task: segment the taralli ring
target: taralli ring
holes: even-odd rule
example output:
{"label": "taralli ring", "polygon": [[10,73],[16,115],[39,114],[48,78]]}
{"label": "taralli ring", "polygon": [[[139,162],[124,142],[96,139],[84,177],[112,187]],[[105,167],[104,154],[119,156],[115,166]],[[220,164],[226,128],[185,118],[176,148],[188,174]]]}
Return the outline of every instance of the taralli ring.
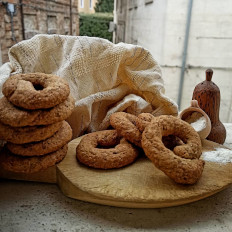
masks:
{"label": "taralli ring", "polygon": [[63,102],[68,96],[70,92],[69,86],[67,82],[63,79],[57,76],[49,74],[39,73],[29,73],[25,74],[18,74],[14,75],[7,79],[3,85],[2,91],[5,97],[13,104],[19,107],[26,109],[41,109],[50,108],[55,106]]}
{"label": "taralli ring", "polygon": [[[140,114],[139,114],[136,120],[136,125],[142,134],[146,126],[148,126],[151,121],[155,118],[152,114],[148,113],[142,113]],[[167,135],[169,136],[164,136],[162,137],[162,141],[165,146],[166,147],[171,150],[172,150],[177,146],[182,145],[184,144],[182,140],[176,136],[174,135]]]}
{"label": "taralli ring", "polygon": [[141,113],[141,115],[140,113],[136,119],[136,124],[137,128],[141,131],[139,132],[143,132],[146,126],[151,122],[154,117],[152,114],[148,113]]}
{"label": "taralli ring", "polygon": [[[197,182],[201,176],[203,171],[205,161],[199,159],[202,150],[201,141],[199,136],[197,132],[187,123],[180,119],[173,116],[168,115],[164,115],[152,119],[151,123],[144,130],[142,137],[142,146],[146,155],[154,164],[158,168],[162,171],[173,180],[178,183],[185,184],[193,184]],[[178,137],[185,143],[184,145],[176,146],[173,151],[172,151],[165,147],[162,141],[162,136],[174,135]]]}
{"label": "taralli ring", "polygon": [[123,138],[117,134],[116,130],[107,130],[101,131],[91,133],[84,136],[77,147],[76,150],[77,159],[82,163],[90,167],[101,169],[108,169],[119,168],[130,164],[135,161],[138,155],[138,151],[129,143]]}
{"label": "taralli ring", "polygon": [[4,169],[9,171],[21,173],[25,173],[29,174],[30,173],[34,173],[39,171],[44,170],[58,163],[63,160],[67,153],[68,148],[67,144],[63,146],[63,147],[56,151],[42,156],[39,156],[25,157],[12,154],[6,147],[4,147],[0,156],[0,167],[4,168]]}
{"label": "taralli ring", "polygon": [[59,130],[62,125],[62,122],[59,122],[51,124],[44,126],[36,126],[16,127],[12,127],[8,125],[6,125],[0,122],[0,139],[17,144],[22,144],[39,141],[44,140],[50,137],[56,132]]}
{"label": "taralli ring", "polygon": [[70,141],[72,137],[72,130],[69,124],[65,121],[63,121],[61,127],[55,134],[48,138],[42,141],[29,143],[23,144],[16,144],[8,142],[7,143],[6,145],[8,149],[9,150],[14,154],[15,154],[23,156],[39,156],[56,151],[57,150],[58,150]]}
{"label": "taralli ring", "polygon": [[38,125],[47,125],[67,119],[71,114],[75,106],[75,103],[73,98],[70,94],[69,97],[63,102],[52,108],[42,110],[35,110],[33,111],[21,109],[17,107],[16,107],[12,104],[4,97],[0,99],[0,122],[15,127],[33,126]]}
{"label": "taralli ring", "polygon": [[124,112],[115,112],[117,113],[113,113],[110,117],[110,123],[114,129],[116,129],[118,133],[119,134],[125,138],[125,139],[138,146],[141,147],[141,141],[142,135],[136,125],[137,116]]}

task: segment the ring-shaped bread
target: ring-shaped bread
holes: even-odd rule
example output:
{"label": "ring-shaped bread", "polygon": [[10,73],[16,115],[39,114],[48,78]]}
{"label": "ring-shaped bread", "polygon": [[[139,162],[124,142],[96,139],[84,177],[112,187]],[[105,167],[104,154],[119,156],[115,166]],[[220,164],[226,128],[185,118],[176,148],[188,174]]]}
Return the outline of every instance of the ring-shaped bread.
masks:
{"label": "ring-shaped bread", "polygon": [[14,154],[20,155],[23,156],[39,156],[47,154],[55,151],[58,150],[70,141],[72,137],[72,130],[69,124],[65,121],[63,121],[60,129],[50,137],[44,140],[37,142],[28,143],[24,144],[16,144],[8,142],[7,143],[6,145],[8,149],[9,150]]}
{"label": "ring-shaped bread", "polygon": [[[136,125],[137,127],[140,131],[142,133],[147,125],[151,122],[154,117],[152,114],[148,113],[143,113],[139,114],[136,120]],[[164,136],[162,137],[162,141],[167,148],[171,150],[172,150],[177,146],[183,145],[184,144],[182,140],[176,136],[174,135],[167,135],[169,136]]]}
{"label": "ring-shaped bread", "polygon": [[125,139],[118,135],[116,130],[103,130],[105,131],[100,131],[87,134],[82,139],[76,149],[76,156],[79,161],[87,166],[99,169],[108,169],[119,168],[130,164],[135,161],[138,155],[138,151],[128,142]]}
{"label": "ring-shaped bread", "polygon": [[37,156],[27,157],[16,155],[12,153],[5,147],[2,149],[0,157],[0,168],[4,168],[4,169],[12,172],[21,173],[28,173],[26,174],[38,172],[46,169],[58,163],[63,160],[67,153],[68,149],[68,145],[67,144],[58,150],[48,154],[41,156]]}
{"label": "ring-shaped bread", "polygon": [[0,99],[0,122],[13,127],[35,126],[36,125],[46,125],[61,121],[67,119],[71,114],[75,106],[75,103],[73,98],[70,94],[68,98],[68,99],[54,107],[53,108],[36,110],[30,111],[32,110],[27,110],[16,107],[12,104],[4,97]]}
{"label": "ring-shaped bread", "polygon": [[[201,142],[200,138],[198,134],[189,124],[178,118],[173,116],[167,115],[163,115],[153,118],[151,122],[144,130],[142,134],[142,146],[144,151],[146,155],[154,164],[158,168],[162,171],[169,177],[173,180],[178,183],[185,184],[193,184],[197,182],[201,176],[203,171],[205,161],[199,159],[202,149]],[[162,141],[162,137],[170,135],[170,134],[178,136],[186,144],[179,146],[175,147],[173,151],[165,147]]]}
{"label": "ring-shaped bread", "polygon": [[44,109],[53,107],[65,101],[69,95],[70,91],[68,83],[63,79],[55,75],[50,74],[38,73],[28,73],[24,74],[19,74],[13,75],[8,78],[3,85],[2,91],[5,97],[13,104],[19,107],[26,109]]}
{"label": "ring-shaped bread", "polygon": [[115,112],[117,113],[113,113],[110,117],[110,123],[113,128],[117,130],[118,134],[119,134],[125,138],[125,139],[138,146],[141,147],[141,141],[142,135],[138,128],[136,124],[137,116],[124,112]]}
{"label": "ring-shaped bread", "polygon": [[148,113],[141,113],[137,116],[136,121],[136,125],[140,132],[143,132],[146,126],[151,122],[154,117],[152,114]]}
{"label": "ring-shaped bread", "polygon": [[6,125],[0,122],[0,139],[16,144],[22,144],[40,141],[46,139],[50,137],[60,129],[62,125],[62,122],[59,122],[47,125],[37,126],[16,127],[12,127],[8,125]]}

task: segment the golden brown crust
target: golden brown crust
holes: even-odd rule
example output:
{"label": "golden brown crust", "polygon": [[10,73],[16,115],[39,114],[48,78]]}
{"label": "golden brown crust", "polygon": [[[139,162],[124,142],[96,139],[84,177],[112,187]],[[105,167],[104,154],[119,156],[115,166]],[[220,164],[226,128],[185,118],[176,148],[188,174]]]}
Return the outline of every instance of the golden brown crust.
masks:
{"label": "golden brown crust", "polygon": [[152,114],[148,113],[142,113],[140,114],[139,114],[136,120],[136,124],[137,128],[141,131],[139,132],[143,132],[146,126],[151,122],[154,117]]}
{"label": "golden brown crust", "polygon": [[106,169],[119,168],[130,164],[135,161],[138,155],[138,151],[129,143],[125,139],[118,135],[116,130],[107,130],[103,131],[100,131],[88,134],[84,136],[79,144],[76,149],[77,159],[82,163],[88,166],[100,169]]}
{"label": "golden brown crust", "polygon": [[46,125],[54,123],[65,120],[66,119],[70,116],[75,106],[75,103],[73,98],[70,94],[68,98],[68,99],[63,102],[52,108],[41,110],[34,110],[32,111],[23,109],[16,107],[12,104],[4,97],[0,99],[0,122],[11,126],[14,127],[33,126],[38,125]]}
{"label": "golden brown crust", "polygon": [[6,125],[0,122],[0,139],[13,143],[17,144],[21,144],[39,141],[44,140],[50,137],[59,130],[62,125],[62,122],[59,122],[44,126],[36,126],[16,127],[12,127],[8,125]]}
{"label": "golden brown crust", "polygon": [[70,92],[69,86],[67,82],[63,79],[57,76],[51,74],[37,73],[28,73],[24,74],[18,74],[14,75],[7,79],[3,85],[2,91],[5,97],[13,104],[19,107],[26,109],[41,109],[50,108],[55,106],[61,103],[66,100]]}
{"label": "golden brown crust", "polygon": [[[199,159],[202,150],[200,137],[196,131],[187,123],[178,118],[172,116],[164,115],[154,118],[152,121],[145,129],[142,135],[142,146],[146,155],[154,164],[158,168],[177,183],[188,184],[193,184],[197,182],[201,176],[203,171],[204,165],[204,161]],[[162,141],[162,137],[170,135],[171,134],[178,136],[182,141],[186,142],[186,144],[175,147],[173,152],[165,147]]]}
{"label": "golden brown crust", "polygon": [[63,159],[67,153],[68,147],[69,146],[65,145],[62,148],[54,152],[41,156],[25,157],[12,154],[5,146],[0,156],[0,166],[6,170],[19,173],[25,173],[29,174],[30,173],[34,173],[48,168],[58,163],[63,160]]}
{"label": "golden brown crust", "polygon": [[62,124],[61,128],[51,137],[45,140],[38,142],[29,143],[23,144],[18,145],[20,144],[9,143],[9,141],[6,145],[9,150],[14,154],[25,156],[39,156],[53,152],[60,149],[62,147],[70,141],[72,137],[72,130],[70,126],[67,122],[63,121]]}
{"label": "golden brown crust", "polygon": [[[155,118],[152,114],[148,113],[142,113],[140,114],[139,114],[136,120],[136,125],[137,127],[140,131],[142,133],[147,125],[151,122],[153,118]],[[172,150],[177,146],[185,144],[183,142],[183,141],[176,136],[174,135],[167,135],[169,136],[164,136],[162,137],[162,141],[167,148],[171,150]]]}
{"label": "golden brown crust", "polygon": [[113,113],[110,117],[110,123],[114,129],[116,129],[118,133],[119,134],[125,138],[125,139],[138,146],[141,147],[141,141],[142,135],[136,125],[137,116],[128,113],[122,112],[115,112],[117,113]]}

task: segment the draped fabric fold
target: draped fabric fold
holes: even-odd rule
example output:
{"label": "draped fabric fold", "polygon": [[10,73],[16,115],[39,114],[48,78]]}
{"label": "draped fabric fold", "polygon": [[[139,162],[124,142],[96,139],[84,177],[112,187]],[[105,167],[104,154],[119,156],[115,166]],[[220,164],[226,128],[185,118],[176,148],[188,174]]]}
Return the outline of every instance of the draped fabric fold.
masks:
{"label": "draped fabric fold", "polygon": [[2,86],[5,80],[11,75],[18,73],[24,73],[39,72],[51,74],[55,74],[67,80],[70,87],[71,93],[75,100],[75,110],[68,120],[73,130],[73,139],[87,132],[89,132],[106,129],[109,125],[109,117],[113,112],[120,111],[125,111],[136,115],[142,112],[150,112],[155,115],[160,115],[164,114],[177,115],[178,111],[176,103],[166,96],[160,67],[157,62],[147,50],[140,46],[123,43],[114,44],[104,39],[92,37],[80,36],[48,35],[41,34],[17,44],[10,48],[9,53],[9,62],[0,67],[0,97],[2,97]]}

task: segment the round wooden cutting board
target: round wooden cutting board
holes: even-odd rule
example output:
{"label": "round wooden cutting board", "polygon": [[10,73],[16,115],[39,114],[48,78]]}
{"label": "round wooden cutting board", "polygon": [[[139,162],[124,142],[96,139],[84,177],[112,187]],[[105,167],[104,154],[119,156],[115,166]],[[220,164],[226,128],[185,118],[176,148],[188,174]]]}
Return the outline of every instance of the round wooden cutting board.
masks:
{"label": "round wooden cutting board", "polygon": [[[77,138],[69,143],[69,149],[67,155],[63,161],[57,165],[57,183],[64,194],[69,197],[80,200],[106,205],[122,207],[139,208],[157,208],[181,205],[205,198],[218,192],[229,186],[232,182],[232,163],[222,164],[207,161],[202,176],[196,185],[181,185],[175,183],[155,167],[150,160],[146,158],[142,153],[135,163],[123,168],[111,170],[99,170],[87,167],[79,163],[76,159],[76,147],[82,138]],[[223,147],[220,145],[203,139],[203,151],[208,151],[213,150],[217,147]]]}

